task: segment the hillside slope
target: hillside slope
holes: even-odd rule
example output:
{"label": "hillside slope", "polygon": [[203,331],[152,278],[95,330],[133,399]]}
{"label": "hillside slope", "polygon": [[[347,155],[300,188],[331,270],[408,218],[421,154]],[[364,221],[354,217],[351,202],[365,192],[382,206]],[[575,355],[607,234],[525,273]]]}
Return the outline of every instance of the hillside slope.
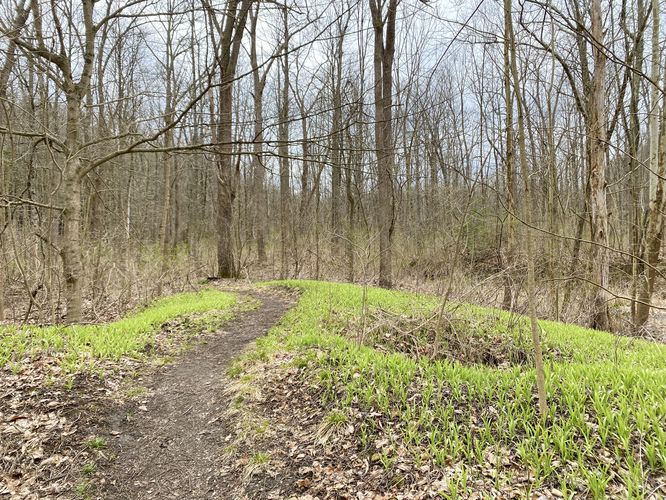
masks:
{"label": "hillside slope", "polygon": [[545,346],[549,415],[543,420],[538,415],[526,319],[509,313],[461,304],[449,304],[441,317],[433,314],[439,301],[434,297],[342,284],[306,281],[271,282],[302,291],[298,305],[231,372],[238,405],[228,417],[236,422],[235,444],[230,449],[229,474],[243,473],[246,479],[237,492],[239,496],[344,495],[355,498],[430,497],[591,497],[662,498],[666,493],[666,346],[554,322],[541,322]]}

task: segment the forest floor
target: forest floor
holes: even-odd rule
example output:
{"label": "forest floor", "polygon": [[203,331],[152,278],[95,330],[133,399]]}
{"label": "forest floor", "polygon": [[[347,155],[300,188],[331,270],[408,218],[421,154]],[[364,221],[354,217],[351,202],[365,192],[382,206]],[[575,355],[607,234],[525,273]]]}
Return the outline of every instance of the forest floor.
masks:
{"label": "forest floor", "polygon": [[224,417],[232,431],[224,473],[236,479],[228,498],[460,499],[509,498],[539,500],[566,498],[630,498],[655,500],[666,498],[666,346],[555,322],[541,321],[546,370],[549,413],[541,418],[537,411],[532,353],[526,317],[466,304],[450,304],[439,321],[433,311],[439,301],[433,296],[322,282],[295,281],[279,283],[301,290],[301,300],[252,352],[237,361],[227,375],[235,381],[228,386],[235,402]]}
{"label": "forest floor", "polygon": [[168,297],[113,324],[0,330],[0,499],[29,500],[41,498],[116,499],[326,499],[527,498],[534,500],[569,498],[666,498],[666,346],[555,322],[541,321],[547,376],[549,413],[541,418],[537,411],[532,353],[525,317],[505,311],[452,302],[438,318],[436,296],[327,282],[291,281],[254,286],[219,283],[221,287]]}
{"label": "forest floor", "polygon": [[[228,498],[218,472],[226,428],[220,418],[229,401],[224,396],[224,373],[229,362],[257,337],[265,334],[293,303],[293,294],[275,290],[224,286],[225,292],[210,290],[174,295],[115,323],[69,327],[39,327],[0,331],[0,499],[25,500],[56,498],[63,499]],[[134,343],[117,345],[126,332]]]}
{"label": "forest floor", "polygon": [[227,498],[228,486],[221,475],[221,450],[229,433],[221,417],[230,403],[225,396],[226,383],[223,376],[230,360],[239,354],[247,344],[262,335],[275,325],[292,303],[286,295],[254,291],[250,296],[261,301],[257,309],[244,313],[227,324],[221,331],[151,378],[145,386],[146,393],[141,399],[114,410],[95,434],[108,437],[109,464],[99,463],[100,471],[94,479],[93,488],[95,497],[120,500],[165,499],[202,499]]}

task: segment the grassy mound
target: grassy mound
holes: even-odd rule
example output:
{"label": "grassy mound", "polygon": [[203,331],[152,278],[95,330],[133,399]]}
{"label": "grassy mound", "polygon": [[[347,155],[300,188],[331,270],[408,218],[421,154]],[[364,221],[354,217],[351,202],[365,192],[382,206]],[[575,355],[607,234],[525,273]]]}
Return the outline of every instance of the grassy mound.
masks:
{"label": "grassy mound", "polygon": [[[485,358],[468,355],[466,360],[440,354],[465,348],[469,353],[489,335],[495,353],[505,345],[516,346],[516,352],[531,353],[527,319],[506,312],[458,304],[445,313],[454,316],[455,343],[450,335],[438,340],[443,346],[436,357],[425,347],[439,335],[428,328],[419,330],[437,307],[437,298],[371,288],[365,293],[359,286],[305,281],[277,282],[302,291],[300,302],[269,335],[258,343],[258,349],[246,362],[266,360],[285,350],[297,354],[296,362],[317,392],[316,396],[337,420],[352,421],[354,443],[373,461],[379,461],[392,475],[389,485],[399,487],[415,480],[395,465],[408,459],[417,471],[425,465],[440,470],[444,479],[441,495],[466,498],[478,490],[527,494],[545,493],[569,498],[573,496],[646,498],[660,493],[666,479],[666,346],[555,322],[541,321],[546,348],[549,413],[545,419],[538,417],[534,371],[527,362],[484,362]],[[386,322],[386,315],[403,318],[393,323]],[[395,338],[395,329],[404,333]]]}
{"label": "grassy mound", "polygon": [[64,370],[69,372],[78,371],[88,360],[101,359],[117,360],[123,356],[137,356],[150,347],[162,324],[182,316],[215,311],[219,319],[219,313],[228,314],[237,301],[233,294],[210,290],[205,290],[200,292],[182,293],[160,299],[144,309],[131,314],[120,320],[108,324],[35,327],[0,327],[0,368],[18,366],[22,359],[38,357],[43,354],[58,358]]}

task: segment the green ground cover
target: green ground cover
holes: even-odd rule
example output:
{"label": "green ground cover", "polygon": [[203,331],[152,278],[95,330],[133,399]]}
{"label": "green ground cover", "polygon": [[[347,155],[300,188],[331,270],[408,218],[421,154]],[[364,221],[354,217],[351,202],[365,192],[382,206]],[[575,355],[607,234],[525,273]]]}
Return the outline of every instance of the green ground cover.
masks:
{"label": "green ground cover", "polygon": [[[64,372],[76,372],[98,360],[117,360],[124,356],[137,357],[152,346],[162,324],[184,316],[214,313],[215,322],[230,318],[237,300],[235,295],[214,290],[203,291],[183,293],[159,299],[147,307],[132,313],[120,320],[104,324],[76,325],[65,326],[61,325],[40,327],[27,325],[23,327],[11,326],[0,327],[0,368],[6,366],[19,368],[22,360],[46,355],[57,357]],[[200,322],[207,321],[204,316]]]}
{"label": "green ground cover", "polygon": [[[634,498],[646,498],[666,478],[666,346],[637,339],[629,339],[568,324],[541,321],[546,348],[546,370],[549,413],[545,419],[538,415],[535,390],[535,374],[529,359],[500,366],[463,362],[445,357],[419,357],[400,348],[401,342],[380,343],[390,326],[381,329],[382,335],[363,339],[360,332],[373,332],[373,312],[378,310],[414,320],[431,317],[438,303],[435,297],[371,288],[364,292],[360,286],[308,281],[282,281],[269,284],[299,289],[302,294],[298,303],[243,362],[250,363],[264,360],[281,349],[297,353],[297,363],[316,379],[322,403],[339,419],[353,408],[365,415],[355,438],[369,453],[379,432],[396,444],[395,449],[406,448],[414,461],[445,467],[455,464],[464,464],[448,490],[463,496],[480,464],[498,471],[494,480],[500,488],[527,474],[530,491],[552,486],[568,498],[583,493],[594,498],[619,495]],[[519,340],[528,354],[530,343],[526,319],[506,312],[454,303],[445,312],[461,326],[455,334],[473,345],[487,336],[511,338],[511,347]],[[434,341],[438,333],[409,331],[416,344]],[[389,453],[379,458],[390,468],[393,458]],[[442,346],[452,339],[442,338]]]}

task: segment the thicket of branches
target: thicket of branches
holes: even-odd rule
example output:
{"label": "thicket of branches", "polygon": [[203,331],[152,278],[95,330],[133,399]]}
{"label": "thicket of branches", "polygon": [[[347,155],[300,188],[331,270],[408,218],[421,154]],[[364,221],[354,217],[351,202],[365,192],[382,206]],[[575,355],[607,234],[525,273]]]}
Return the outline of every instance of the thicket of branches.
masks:
{"label": "thicket of branches", "polygon": [[206,277],[310,277],[375,282],[383,286],[443,283],[447,294],[477,293],[484,301],[520,311],[524,306],[530,261],[540,315],[586,322],[596,327],[644,331],[661,273],[665,165],[662,32],[659,19],[664,6],[657,0],[585,0],[461,2],[403,0],[267,1],[251,0],[9,0],[0,9],[0,318],[80,321]]}

